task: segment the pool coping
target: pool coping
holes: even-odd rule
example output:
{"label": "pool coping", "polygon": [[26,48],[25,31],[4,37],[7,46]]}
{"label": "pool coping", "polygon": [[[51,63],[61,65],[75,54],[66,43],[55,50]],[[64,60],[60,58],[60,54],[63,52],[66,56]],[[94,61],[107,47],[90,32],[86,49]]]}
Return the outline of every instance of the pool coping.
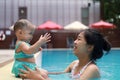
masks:
{"label": "pool coping", "polygon": [[[45,50],[49,50],[47,51],[52,50],[67,50],[65,49],[69,50],[67,49],[72,50],[74,49],[72,48],[53,48],[49,49],[43,49],[43,52]],[[115,48],[111,48],[111,50],[120,50],[120,47],[113,47]]]}
{"label": "pool coping", "polygon": [[10,63],[14,61],[14,59],[12,58],[4,62],[0,63],[0,68],[1,68]]}
{"label": "pool coping", "polygon": [[116,48],[111,48],[111,50],[120,50],[120,48],[118,47],[114,47]]}

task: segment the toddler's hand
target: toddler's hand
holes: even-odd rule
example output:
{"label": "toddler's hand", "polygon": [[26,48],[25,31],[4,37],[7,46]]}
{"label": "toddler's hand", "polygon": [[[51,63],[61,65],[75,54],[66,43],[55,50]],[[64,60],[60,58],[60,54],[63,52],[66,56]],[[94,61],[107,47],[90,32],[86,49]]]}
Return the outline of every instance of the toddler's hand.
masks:
{"label": "toddler's hand", "polygon": [[39,39],[39,40],[41,44],[42,45],[46,43],[52,41],[50,39],[51,37],[49,33],[47,33],[43,36],[42,34]]}
{"label": "toddler's hand", "polygon": [[39,51],[42,51],[42,48],[40,46]]}

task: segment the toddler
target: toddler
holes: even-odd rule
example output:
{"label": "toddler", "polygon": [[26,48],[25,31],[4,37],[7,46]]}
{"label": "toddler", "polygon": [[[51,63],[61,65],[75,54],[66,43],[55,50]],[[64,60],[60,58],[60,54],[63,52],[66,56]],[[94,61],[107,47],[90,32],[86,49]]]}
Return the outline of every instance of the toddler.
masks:
{"label": "toddler", "polygon": [[[14,31],[17,38],[16,44],[15,47],[15,52],[14,59],[15,59],[12,70],[12,73],[15,74],[16,77],[21,77],[19,76],[20,72],[19,69],[21,69],[25,70],[26,69],[22,66],[25,65],[32,69],[33,70],[35,70],[36,65],[34,55],[37,51],[38,52],[41,46],[42,45],[50,41],[51,36],[49,36],[51,35],[47,33],[43,36],[42,34],[39,39],[39,40],[32,45],[29,44],[33,37],[34,32],[35,30],[35,26],[29,21],[25,19],[20,19],[22,20],[18,20],[14,25]],[[47,71],[42,69],[41,68],[42,72],[48,73],[47,72]]]}

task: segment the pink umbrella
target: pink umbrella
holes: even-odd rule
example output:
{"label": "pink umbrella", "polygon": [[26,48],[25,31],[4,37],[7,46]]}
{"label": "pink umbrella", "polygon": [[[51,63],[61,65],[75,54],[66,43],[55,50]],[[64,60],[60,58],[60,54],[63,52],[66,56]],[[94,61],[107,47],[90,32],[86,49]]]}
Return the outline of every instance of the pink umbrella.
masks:
{"label": "pink umbrella", "polygon": [[112,23],[105,22],[101,20],[101,21],[94,23],[90,26],[93,28],[98,28],[96,29],[102,28],[106,28],[111,29],[112,28],[116,28],[115,25],[111,24]]}
{"label": "pink umbrella", "polygon": [[43,24],[37,27],[39,28],[36,29],[45,29],[49,30],[58,29],[62,29],[63,27],[51,21],[48,21]]}

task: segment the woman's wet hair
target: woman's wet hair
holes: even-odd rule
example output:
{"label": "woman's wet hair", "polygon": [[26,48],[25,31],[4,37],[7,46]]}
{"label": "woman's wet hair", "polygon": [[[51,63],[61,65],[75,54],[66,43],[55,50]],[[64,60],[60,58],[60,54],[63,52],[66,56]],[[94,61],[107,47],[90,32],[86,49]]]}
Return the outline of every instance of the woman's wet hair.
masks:
{"label": "woman's wet hair", "polygon": [[103,55],[105,50],[106,52],[106,54],[110,51],[111,47],[111,45],[103,36],[98,30],[92,29],[87,29],[81,32],[84,32],[84,36],[86,41],[88,45],[93,45],[94,47],[92,52],[90,56],[91,56],[91,60],[95,60],[101,58]]}

